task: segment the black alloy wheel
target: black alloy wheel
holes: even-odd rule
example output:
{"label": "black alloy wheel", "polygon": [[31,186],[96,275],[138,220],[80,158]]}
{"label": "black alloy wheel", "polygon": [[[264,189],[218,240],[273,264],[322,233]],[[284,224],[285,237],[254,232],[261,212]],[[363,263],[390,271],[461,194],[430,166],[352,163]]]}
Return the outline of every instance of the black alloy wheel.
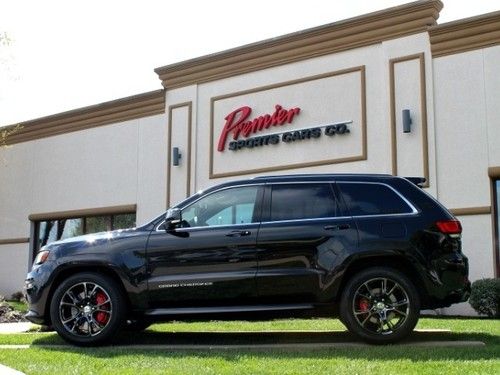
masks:
{"label": "black alloy wheel", "polygon": [[56,331],[68,342],[82,346],[92,346],[106,342],[114,335],[122,325],[125,311],[125,304],[120,288],[112,279],[96,273],[79,273],[63,281],[56,290],[51,301],[50,312],[52,323]]}
{"label": "black alloy wheel", "polygon": [[407,336],[414,328],[418,321],[420,306],[419,296],[412,282],[400,272],[389,268],[377,267],[364,270],[354,276],[347,284],[341,298],[340,312],[342,321],[350,331],[365,341],[375,344],[384,344],[396,342]]}

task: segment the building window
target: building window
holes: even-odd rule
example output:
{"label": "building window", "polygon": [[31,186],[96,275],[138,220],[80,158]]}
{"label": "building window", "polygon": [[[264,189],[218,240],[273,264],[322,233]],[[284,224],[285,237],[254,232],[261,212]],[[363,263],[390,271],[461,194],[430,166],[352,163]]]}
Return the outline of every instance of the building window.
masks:
{"label": "building window", "polygon": [[494,202],[493,201],[494,207],[494,221],[495,249],[496,271],[496,276],[500,278],[500,179],[494,179],[493,182],[493,188],[494,192],[493,196]]}
{"label": "building window", "polygon": [[136,217],[136,213],[126,213],[124,214],[116,214],[70,218],[55,219],[35,222],[35,242],[34,255],[43,246],[51,242],[81,235],[113,230],[130,228],[135,226]]}

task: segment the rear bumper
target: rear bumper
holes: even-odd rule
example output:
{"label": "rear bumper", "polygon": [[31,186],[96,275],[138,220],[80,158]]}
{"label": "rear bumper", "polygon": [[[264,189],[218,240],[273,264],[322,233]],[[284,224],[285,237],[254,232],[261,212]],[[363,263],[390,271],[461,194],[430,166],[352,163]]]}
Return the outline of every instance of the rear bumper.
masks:
{"label": "rear bumper", "polygon": [[471,293],[471,284],[468,278],[468,259],[461,252],[444,256],[434,262],[434,268],[429,274],[432,285],[430,289],[430,304],[429,308],[437,308],[448,307],[453,304],[462,302],[466,302],[469,298]]}
{"label": "rear bumper", "polygon": [[465,302],[469,299],[471,292],[471,286],[470,281],[467,286],[462,289],[455,290],[453,291],[447,296],[436,304],[435,308],[442,307],[448,307],[456,303]]}

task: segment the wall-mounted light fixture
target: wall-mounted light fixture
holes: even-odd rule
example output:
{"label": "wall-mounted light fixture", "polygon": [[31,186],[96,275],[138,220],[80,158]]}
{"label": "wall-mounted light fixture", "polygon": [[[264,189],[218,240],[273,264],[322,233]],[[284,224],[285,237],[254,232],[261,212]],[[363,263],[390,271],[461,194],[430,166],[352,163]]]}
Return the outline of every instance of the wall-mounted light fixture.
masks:
{"label": "wall-mounted light fixture", "polygon": [[178,147],[173,147],[172,150],[172,165],[175,166],[179,166],[179,163],[182,156],[180,152]]}
{"label": "wall-mounted light fixture", "polygon": [[410,110],[408,109],[403,109],[402,112],[403,128],[403,132],[406,133],[410,133],[411,131],[411,127],[412,121],[410,115]]}

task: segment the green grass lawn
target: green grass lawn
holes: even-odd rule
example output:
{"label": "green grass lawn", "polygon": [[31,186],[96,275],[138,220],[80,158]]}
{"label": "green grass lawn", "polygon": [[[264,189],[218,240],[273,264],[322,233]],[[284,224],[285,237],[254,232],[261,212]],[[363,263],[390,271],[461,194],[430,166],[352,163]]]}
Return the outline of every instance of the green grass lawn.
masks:
{"label": "green grass lawn", "polygon": [[[422,347],[402,345],[321,349],[299,349],[289,350],[278,345],[272,350],[251,349],[176,351],[118,348],[111,346],[98,348],[50,347],[54,344],[65,344],[55,333],[33,333],[0,335],[0,344],[31,344],[30,349],[0,349],[0,363],[29,374],[170,374],[323,374],[365,374],[370,373],[399,374],[403,373],[426,374],[500,374],[500,321],[485,319],[441,319],[422,318],[417,328],[426,329],[449,329],[451,332],[415,333],[408,341],[433,340],[437,341],[452,340],[482,341],[487,344],[482,347]],[[121,334],[114,342],[119,345],[144,344],[252,344],[256,343],[333,342],[354,341],[353,337],[343,331],[343,325],[336,319],[318,319],[310,320],[294,319],[265,322],[222,322],[186,323],[178,322],[154,325],[145,332],[137,334]],[[302,331],[316,330],[321,332],[297,332]]]}

